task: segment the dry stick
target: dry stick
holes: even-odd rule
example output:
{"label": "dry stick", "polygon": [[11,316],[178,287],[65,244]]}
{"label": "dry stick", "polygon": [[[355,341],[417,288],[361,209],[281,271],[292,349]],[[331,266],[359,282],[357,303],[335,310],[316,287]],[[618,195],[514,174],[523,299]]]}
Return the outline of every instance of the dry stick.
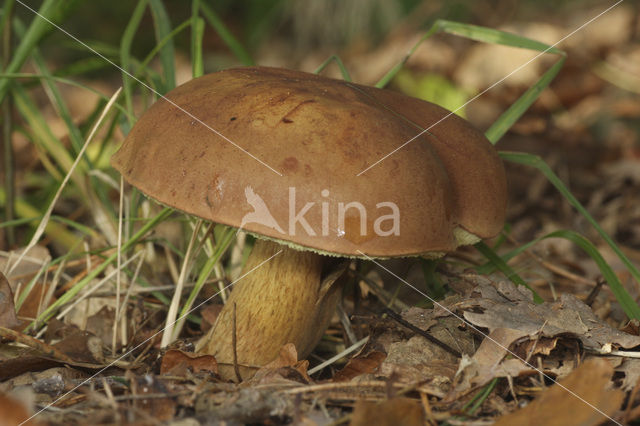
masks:
{"label": "dry stick", "polygon": [[[140,287],[135,288],[129,292],[131,295],[144,294],[156,292],[169,291],[173,291],[176,285],[170,284],[168,285],[163,285],[144,287],[138,286]],[[110,297],[115,296],[115,292],[112,290],[107,290],[105,291],[96,293],[93,297]],[[213,278],[215,279],[206,280],[204,284],[213,284],[219,281],[224,281],[224,278]],[[195,283],[193,282],[186,282],[184,288],[186,289],[194,287]],[[137,278],[137,274],[133,275]]]}
{"label": "dry stick", "polygon": [[[89,259],[97,258],[97,255],[87,255],[86,259],[82,258],[71,260],[48,266],[47,269],[49,272],[53,271],[57,271],[63,265],[68,268],[72,268],[81,264],[86,263],[90,264]],[[29,279],[38,273],[38,271],[33,272],[29,272],[18,275],[13,275],[10,277],[14,280],[25,280]],[[23,261],[29,261],[40,265],[45,264],[49,261],[41,261],[40,259],[36,259],[29,256],[25,256]],[[12,256],[12,253],[0,251],[0,257],[7,257]],[[65,279],[70,279],[70,275],[65,274]]]}
{"label": "dry stick", "polygon": [[360,273],[355,272],[355,276],[359,279],[365,282],[375,295],[383,302],[388,304],[390,303],[396,305],[400,309],[404,310],[409,308],[410,306],[398,299],[394,300],[392,296],[385,290],[376,283],[376,282]]}
{"label": "dry stick", "polygon": [[402,325],[417,333],[436,345],[440,347],[450,353],[459,358],[462,356],[460,352],[434,337],[433,336],[405,320],[398,314],[394,311],[388,308],[384,308],[383,312]]}
{"label": "dry stick", "polygon": [[311,375],[321,370],[327,366],[342,358],[352,352],[364,345],[369,339],[369,336],[368,336],[353,344],[353,345],[313,368],[308,371],[308,374]]}
{"label": "dry stick", "polygon": [[341,323],[343,327],[349,341],[349,344],[355,344],[357,341],[357,337],[354,331],[349,318],[341,302],[337,306],[337,312]]}
{"label": "dry stick", "polygon": [[94,136],[121,92],[123,88],[119,88],[116,92],[110,99],[92,129],[84,144],[59,187],[40,223],[27,246],[16,261],[8,270],[7,276],[20,264],[25,254],[36,244],[43,234],[50,220],[53,209],[61,195],[62,191],[70,179],[83,156],[89,144],[92,140]]}
{"label": "dry stick", "polygon": [[59,361],[73,364],[74,360],[58,349],[35,338],[15,330],[0,327],[0,336],[5,338],[14,340],[31,348],[38,350],[46,356]]}
{"label": "dry stick", "polygon": [[173,257],[171,250],[168,245],[163,246],[164,254],[166,258],[166,263],[168,267],[171,278],[174,282],[178,283],[180,273],[178,271],[177,266]]}
{"label": "dry stick", "polygon": [[596,284],[587,297],[584,302],[587,305],[591,307],[596,298],[603,286],[605,282],[605,280],[601,277],[596,280]]}
{"label": "dry stick", "polygon": [[[39,315],[42,311],[44,300],[46,295],[45,294],[45,288],[48,278],[48,270],[44,270],[44,275],[42,279],[42,287],[40,290],[40,296],[37,309],[37,315]],[[34,285],[36,284],[38,283],[34,283]]]}
{"label": "dry stick", "polygon": [[116,291],[115,318],[112,333],[112,355],[115,356],[116,352],[118,319],[120,316],[120,302],[121,280],[122,271],[121,267],[122,249],[122,226],[123,222],[122,218],[123,206],[124,180],[121,174],[120,181],[119,208],[118,213],[118,223],[117,246],[117,262]]}
{"label": "dry stick", "polygon": [[419,392],[421,402],[426,415],[426,422],[430,425],[434,425],[434,426],[438,424],[437,420],[434,418],[430,403],[429,402],[427,395],[423,392]]}
{"label": "dry stick", "polygon": [[234,371],[238,382],[242,382],[242,378],[239,371],[237,356],[237,352],[236,319],[236,304],[234,301],[233,307],[232,339],[233,353]]}
{"label": "dry stick", "polygon": [[183,260],[182,267],[176,282],[176,286],[170,306],[167,315],[166,323],[161,342],[161,347],[164,348],[174,341],[178,336],[182,329],[181,324],[177,324],[176,317],[177,319],[179,307],[184,285],[188,275],[195,247],[201,227],[203,223],[202,219],[198,219],[195,224],[189,244]]}
{"label": "dry stick", "polygon": [[[127,289],[127,292],[121,306],[127,307],[126,306],[133,291],[133,288],[138,276],[145,258],[146,249],[142,249],[142,254],[136,266],[136,269],[132,277],[131,282]],[[120,321],[120,317],[118,315],[115,322]],[[123,311],[121,309],[120,313],[121,317],[123,315]],[[100,297],[97,293],[94,297]],[[122,343],[126,346],[126,341]],[[124,312],[126,313],[126,308]]]}
{"label": "dry stick", "polygon": [[[36,319],[45,309],[40,309],[49,306],[54,295],[54,294],[64,270],[65,265],[67,265],[67,261],[65,258],[60,264],[60,268],[56,269],[53,276],[48,288],[46,289],[46,293],[42,301],[42,305],[38,307]],[[47,268],[50,270],[52,268]]]}
{"label": "dry stick", "polygon": [[115,417],[116,423],[121,423],[121,419],[120,412],[118,409],[118,405],[111,388],[108,382],[104,376],[102,379],[103,388],[108,401],[112,409],[115,413]]}

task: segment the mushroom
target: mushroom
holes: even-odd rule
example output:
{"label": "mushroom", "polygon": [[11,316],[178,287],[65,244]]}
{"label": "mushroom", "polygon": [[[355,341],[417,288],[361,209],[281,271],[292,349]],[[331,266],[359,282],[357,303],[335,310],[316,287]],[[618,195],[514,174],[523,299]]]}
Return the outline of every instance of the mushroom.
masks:
{"label": "mushroom", "polygon": [[176,88],[150,107],[132,129],[111,163],[130,183],[155,200],[194,216],[243,229],[257,238],[244,268],[245,275],[233,288],[227,302],[210,332],[199,342],[197,351],[214,355],[221,366],[221,376],[232,379],[235,361],[244,378],[277,356],[282,345],[293,342],[301,359],[308,355],[325,332],[340,294],[339,284],[333,284],[340,272],[327,266],[332,258],[384,258],[414,256],[438,257],[465,244],[496,235],[503,226],[506,207],[506,182],[502,163],[489,141],[466,121],[433,104],[394,92],[291,70],[263,67],[229,69],[194,79]]}

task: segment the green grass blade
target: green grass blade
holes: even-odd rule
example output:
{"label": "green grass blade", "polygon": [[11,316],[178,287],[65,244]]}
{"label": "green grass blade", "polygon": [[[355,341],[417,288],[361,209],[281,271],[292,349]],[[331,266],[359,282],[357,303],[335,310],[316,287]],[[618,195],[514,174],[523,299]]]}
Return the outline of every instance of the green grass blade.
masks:
{"label": "green grass blade", "polygon": [[344,81],[353,82],[348,71],[341,59],[338,55],[332,55],[322,63],[314,72],[314,74],[318,74],[322,72],[331,62],[335,62],[339,68],[341,72]]}
{"label": "green grass blade", "polygon": [[[5,36],[5,27],[9,32],[11,28],[6,28],[11,25],[10,20],[13,16],[13,12],[15,5],[15,0],[5,0],[2,9],[1,7],[2,16],[0,19],[0,35],[3,35],[3,39]],[[2,64],[5,65],[7,64]]]}
{"label": "green grass blade", "polygon": [[544,301],[533,288],[529,286],[527,282],[518,275],[507,263],[488,246],[482,241],[480,241],[473,246],[488,259],[498,269],[511,281],[515,284],[524,286],[532,292],[533,296],[534,302],[539,304]]}
{"label": "green grass blade", "polygon": [[59,66],[53,73],[54,76],[59,77],[65,77],[78,76],[85,77],[103,70],[111,69],[112,65],[101,58],[96,56],[90,56],[92,57],[83,58],[73,62]]}
{"label": "green grass blade", "polygon": [[378,88],[385,88],[388,84],[396,75],[402,68],[408,60],[422,43],[429,38],[439,30],[438,23],[437,21],[414,45],[407,53],[399,63],[398,63],[381,78],[374,86]]}
{"label": "green grass blade", "polygon": [[540,171],[577,211],[586,218],[603,239],[612,249],[623,263],[636,281],[640,284],[640,273],[634,265],[591,215],[573,195],[561,180],[541,158],[532,154],[502,151],[498,154],[504,159],[508,161],[533,167]]}
{"label": "green grass blade", "polygon": [[63,144],[52,132],[46,121],[35,104],[20,85],[14,85],[12,89],[13,96],[16,108],[27,124],[34,141],[44,152],[55,160],[60,170],[65,171],[70,169],[73,163],[73,159]]}
{"label": "green grass blade", "polygon": [[[41,79],[44,86],[45,90],[50,96],[54,108],[67,127],[73,151],[72,155],[76,155],[81,150],[83,143],[83,138],[81,132],[75,124],[68,108],[55,82],[51,79],[52,75],[38,49],[33,49],[32,56],[35,64],[40,74],[50,78]],[[89,169],[93,167],[88,157],[85,154],[84,159]]]}
{"label": "green grass blade", "polygon": [[481,42],[501,45],[561,55],[564,55],[564,52],[550,45],[521,36],[503,31],[490,28],[444,20],[438,20],[434,25],[439,31]]}
{"label": "green grass blade", "polygon": [[437,32],[442,32],[463,37],[480,42],[497,44],[547,53],[562,55],[561,59],[545,73],[535,85],[525,92],[492,126],[487,132],[487,137],[495,144],[504,134],[520,117],[537,98],[542,90],[547,87],[557,74],[564,63],[566,53],[549,45],[517,35],[489,28],[443,20],[438,20],[432,26],[409,51],[398,64],[393,67],[375,86],[379,88],[385,87],[397,74],[411,56],[422,43]]}
{"label": "green grass blade", "polygon": [[[34,18],[23,37],[21,37],[20,42],[13,53],[11,61],[4,71],[8,73],[18,72],[30,55],[33,49],[40,41],[45,36],[54,28],[53,26],[40,16],[34,14]],[[38,11],[38,13],[53,22],[57,24],[61,23],[64,19],[72,10],[78,4],[78,0],[61,1],[51,0],[45,0]],[[0,79],[0,104],[7,93],[11,79]],[[28,8],[24,4],[23,7]]]}
{"label": "green grass blade", "polygon": [[191,50],[192,76],[196,78],[204,74],[203,56],[203,50],[202,52],[205,23],[203,19],[199,16],[200,6],[200,0],[192,0],[191,33]]}
{"label": "green grass blade", "polygon": [[149,63],[164,47],[168,43],[174,39],[176,35],[191,25],[191,20],[185,20],[162,39],[158,41],[154,47],[140,63],[136,65],[136,71],[134,75],[137,78],[149,73],[149,69],[147,67]]}
{"label": "green grass blade", "polygon": [[[132,44],[147,5],[147,0],[139,0],[124,31],[120,45],[120,66],[127,72],[132,72],[131,65],[132,62],[130,53]],[[133,102],[132,93],[133,81],[126,72],[122,73],[123,83],[123,91],[125,100],[125,104],[127,112],[128,123],[130,126],[134,123],[129,117],[134,116],[133,109]],[[129,129],[125,129],[125,134],[128,133]]]}
{"label": "green grass blade", "polygon": [[542,91],[548,86],[558,73],[562,67],[566,58],[564,56],[558,61],[542,75],[538,81],[531,87],[497,119],[485,133],[485,135],[490,142],[495,145],[511,127],[537,99]]}
{"label": "green grass blade", "polygon": [[487,399],[488,397],[496,386],[498,382],[498,378],[496,376],[491,382],[486,385],[468,402],[462,407],[462,411],[466,414],[471,416],[475,414],[475,413]]}
{"label": "green grass blade", "polygon": [[[169,37],[168,42],[166,42],[160,50],[159,56],[161,61],[164,77],[163,85],[159,91],[162,95],[174,88],[176,84],[175,75],[175,65],[174,61],[175,55],[173,38]],[[156,39],[159,42],[167,37],[171,32],[171,22],[164,6],[161,0],[149,0],[150,9],[152,14]]]}
{"label": "green grass blade", "polygon": [[[109,100],[110,98],[97,90],[89,86],[87,86],[79,82],[62,77],[52,75],[48,75],[29,73],[0,73],[0,78],[20,78],[39,79],[48,79],[60,83],[80,88],[88,91],[100,97],[105,102]],[[113,107],[118,109],[122,114],[128,114],[124,107],[116,103]],[[131,115],[130,119],[135,119],[135,117]],[[104,63],[102,59],[99,60]]]}
{"label": "green grass blade", "polygon": [[421,258],[419,260],[423,274],[424,279],[427,292],[434,300],[442,300],[446,294],[446,289],[439,276],[436,272],[437,267],[440,261],[439,259],[427,259]]}
{"label": "green grass blade", "polygon": [[[25,223],[35,222],[30,226],[36,229],[40,221],[35,219],[41,219],[43,216],[40,210],[27,202],[21,198],[15,198],[15,211],[16,215],[19,219],[14,220],[18,222],[18,224]],[[74,247],[78,240],[78,237],[59,224],[50,221],[45,228],[45,234],[62,246],[69,250]],[[4,205],[6,201],[6,195],[4,191],[4,188],[0,187],[0,205]],[[2,226],[7,225],[3,223]]]}
{"label": "green grass blade", "polygon": [[200,10],[209,24],[216,32],[231,51],[242,64],[248,66],[255,65],[255,63],[249,54],[244,48],[240,42],[235,38],[224,24],[224,23],[209,5],[203,2],[200,5]]}

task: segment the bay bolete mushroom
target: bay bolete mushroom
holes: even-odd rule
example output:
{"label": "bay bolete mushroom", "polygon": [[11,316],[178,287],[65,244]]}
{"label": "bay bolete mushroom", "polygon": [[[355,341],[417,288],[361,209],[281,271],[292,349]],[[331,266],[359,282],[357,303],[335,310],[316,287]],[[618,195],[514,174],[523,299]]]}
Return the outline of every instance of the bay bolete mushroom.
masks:
{"label": "bay bolete mushroom", "polygon": [[340,292],[322,274],[328,256],[385,258],[411,256],[439,257],[461,245],[496,235],[503,225],[506,207],[506,185],[503,165],[493,147],[480,132],[458,116],[449,117],[361,175],[357,174],[450,113],[439,106],[393,92],[290,70],[262,67],[231,69],[203,76],[178,87],[156,102],[138,121],[111,162],[127,181],[157,201],[198,217],[243,229],[257,237],[244,271],[250,271],[276,253],[280,253],[235,284],[229,299],[209,334],[198,344],[198,350],[216,356],[224,377],[233,378],[232,317],[236,306],[237,363],[243,367],[243,376],[275,358],[283,344],[294,343],[301,358],[307,356],[321,337],[330,319]]}

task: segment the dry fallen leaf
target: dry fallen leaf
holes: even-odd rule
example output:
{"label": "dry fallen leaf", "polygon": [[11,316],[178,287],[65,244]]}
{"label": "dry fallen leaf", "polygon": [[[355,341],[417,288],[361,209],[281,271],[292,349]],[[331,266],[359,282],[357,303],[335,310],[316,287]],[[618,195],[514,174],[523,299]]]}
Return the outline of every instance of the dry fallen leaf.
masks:
{"label": "dry fallen leaf", "polygon": [[210,355],[197,355],[192,353],[188,353],[178,350],[170,349],[163,356],[160,369],[161,375],[186,376],[188,370],[191,370],[193,373],[204,372],[218,373],[216,358]]}
{"label": "dry fallen leaf", "polygon": [[365,355],[358,356],[349,360],[345,367],[336,373],[333,378],[333,382],[347,381],[361,375],[375,372],[380,366],[386,357],[386,354],[382,352],[373,350]]}
{"label": "dry fallen leaf", "polygon": [[0,393],[0,426],[19,426],[17,425],[32,426],[39,424],[34,420],[28,420],[30,416],[26,407],[18,400],[8,395]]}
{"label": "dry fallen leaf", "polygon": [[[135,378],[131,383],[132,394],[139,396],[134,400],[134,404],[137,408],[147,412],[151,417],[160,422],[170,420],[174,418],[177,407],[177,403],[173,397],[158,397],[158,395],[169,394],[165,384],[162,380],[151,375],[147,375],[142,378]],[[144,395],[154,396],[149,398],[144,398]]]}
{"label": "dry fallen leaf", "polygon": [[283,378],[288,380],[292,380],[305,383],[311,383],[312,381],[307,372],[309,364],[307,360],[298,361],[297,356],[297,351],[295,347],[291,342],[283,346],[278,357],[258,370],[251,381],[256,383],[269,381]]}
{"label": "dry fallen leaf", "polygon": [[613,369],[607,361],[599,358],[593,358],[585,362],[560,382],[563,387],[556,384],[548,388],[528,406],[499,418],[494,425],[499,426],[516,425],[566,425],[570,424],[585,426],[603,424],[620,408],[625,394],[619,390],[610,388]]}
{"label": "dry fallen leaf", "polygon": [[[11,267],[11,274],[6,276],[11,292],[16,292],[20,288],[24,288],[30,280],[52,257],[46,247],[36,245],[29,250],[24,256],[19,264],[12,266],[23,253],[25,248],[18,249],[8,252],[4,257],[0,257],[0,270],[6,270]],[[42,304],[47,301],[50,303],[56,300],[55,297],[47,298],[50,289],[50,285],[43,284],[42,281],[37,281],[34,285],[25,299],[16,315],[17,317],[28,318],[36,318],[41,311],[47,307]],[[18,324],[5,327],[20,330],[26,326],[30,321],[22,320],[18,320]],[[0,305],[0,316],[4,308]],[[13,307],[13,300],[11,304]]]}
{"label": "dry fallen leaf", "polygon": [[535,304],[524,288],[517,288],[510,282],[503,281],[493,284],[480,284],[474,291],[482,296],[462,301],[458,306],[466,319],[476,326],[486,328],[491,331],[500,328],[519,330],[524,334],[533,337],[540,335],[545,337],[572,336],[580,340],[586,349],[598,352],[607,345],[617,348],[632,348],[640,345],[640,336],[636,336],[614,329],[597,317],[589,307],[571,294],[562,294],[558,301]]}
{"label": "dry fallen leaf", "polygon": [[407,398],[398,397],[387,400],[380,403],[376,403],[359,400],[355,405],[350,426],[370,426],[374,425],[381,426],[395,426],[399,425],[408,426],[420,426],[424,425],[424,410],[418,401]]}
{"label": "dry fallen leaf", "polygon": [[[460,394],[465,392],[475,386],[480,386],[486,384],[495,377],[501,376],[504,374],[501,368],[501,363],[508,352],[503,348],[508,348],[514,341],[526,335],[526,333],[518,330],[500,328],[491,331],[488,337],[483,340],[475,354],[470,359],[466,357],[466,361],[461,362],[461,366],[456,374],[456,382],[455,391],[449,396],[448,400],[455,400]],[[523,371],[529,368],[519,360],[515,367],[520,367]],[[521,372],[519,371],[510,371],[511,374]]]}
{"label": "dry fallen leaf", "polygon": [[221,311],[224,305],[220,304],[211,304],[206,306],[200,311],[202,318],[201,329],[204,334],[212,327]]}
{"label": "dry fallen leaf", "polygon": [[4,275],[0,271],[0,327],[12,328],[19,324],[16,316],[13,295],[9,282]]}

